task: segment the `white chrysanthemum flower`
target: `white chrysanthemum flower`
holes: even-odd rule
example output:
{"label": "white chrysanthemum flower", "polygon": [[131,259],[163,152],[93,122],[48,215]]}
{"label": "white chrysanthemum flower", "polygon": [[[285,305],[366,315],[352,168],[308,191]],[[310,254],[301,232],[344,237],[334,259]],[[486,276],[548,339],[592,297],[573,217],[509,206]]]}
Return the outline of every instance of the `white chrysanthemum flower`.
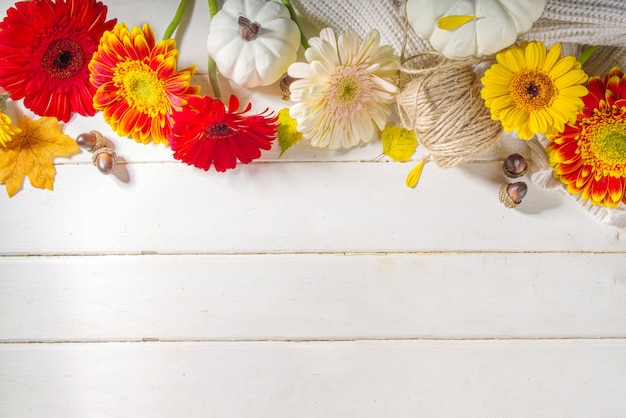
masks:
{"label": "white chrysanthemum flower", "polygon": [[308,63],[299,62],[291,64],[288,70],[288,75],[296,79],[290,86],[291,99],[296,103],[290,107],[290,114],[297,122],[297,128],[313,146],[333,149],[354,147],[361,142],[369,142],[384,128],[391,111],[391,105],[398,90],[395,80],[399,69],[399,59],[389,45],[380,46],[380,36],[377,30],[371,31],[361,44],[357,34],[351,29],[337,39],[331,28],[321,30],[319,37],[309,39],[310,48],[305,51],[305,57]]}

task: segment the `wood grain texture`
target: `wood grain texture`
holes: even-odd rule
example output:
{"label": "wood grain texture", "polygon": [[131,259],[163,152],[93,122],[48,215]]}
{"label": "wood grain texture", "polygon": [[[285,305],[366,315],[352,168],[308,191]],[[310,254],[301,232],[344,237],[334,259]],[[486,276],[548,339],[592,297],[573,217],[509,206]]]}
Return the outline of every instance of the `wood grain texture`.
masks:
{"label": "wood grain texture", "polygon": [[622,273],[626,268],[626,257],[622,254],[486,254],[286,255],[36,257],[1,258],[3,277],[0,281],[0,341],[140,341],[145,338],[165,340],[307,340],[424,338],[626,338],[626,278]]}
{"label": "wood grain texture", "polygon": [[625,252],[626,244],[622,230],[597,223],[565,196],[531,187],[525,201],[515,210],[506,209],[498,200],[497,191],[504,181],[499,163],[480,163],[444,170],[428,163],[417,190],[408,189],[403,182],[410,167],[397,163],[328,163],[255,163],[225,174],[201,171],[182,164],[144,164],[128,166],[131,181],[123,183],[115,178],[101,175],[95,168],[71,165],[59,166],[54,192],[27,188],[12,199],[0,196],[0,219],[4,220],[0,234],[0,254],[135,254],[143,252],[178,253],[340,252],[470,251],[566,251]]}
{"label": "wood grain texture", "polygon": [[62,344],[0,345],[0,381],[3,391],[0,415],[10,417],[198,417],[413,417],[417,416],[436,417],[620,417],[626,409],[623,387],[626,382],[626,344],[625,340],[501,341],[366,341],[299,343],[275,342]]}

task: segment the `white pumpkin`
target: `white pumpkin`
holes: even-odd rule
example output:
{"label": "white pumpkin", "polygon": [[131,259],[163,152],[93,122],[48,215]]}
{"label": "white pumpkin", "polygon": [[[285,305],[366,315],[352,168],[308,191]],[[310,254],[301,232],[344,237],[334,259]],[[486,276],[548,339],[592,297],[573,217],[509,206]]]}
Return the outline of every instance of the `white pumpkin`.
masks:
{"label": "white pumpkin", "polygon": [[547,0],[408,0],[406,7],[408,21],[418,35],[429,41],[435,50],[452,59],[459,59],[475,56],[491,55],[513,44],[521,34],[528,31],[543,12]]}
{"label": "white pumpkin", "polygon": [[226,0],[221,10],[217,12],[211,21],[207,38],[207,47],[209,54],[215,62],[217,68],[222,75],[239,85],[248,88],[269,85],[279,80],[287,70],[288,66],[296,60],[300,42],[300,32],[298,26],[292,21],[288,10],[283,4],[273,0]]}

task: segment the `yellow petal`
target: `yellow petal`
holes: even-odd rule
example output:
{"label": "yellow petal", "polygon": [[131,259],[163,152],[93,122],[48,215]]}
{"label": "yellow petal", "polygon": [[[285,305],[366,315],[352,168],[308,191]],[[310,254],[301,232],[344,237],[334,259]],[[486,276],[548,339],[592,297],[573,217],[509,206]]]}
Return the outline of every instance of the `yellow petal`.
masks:
{"label": "yellow petal", "polygon": [[552,68],[549,73],[549,75],[552,79],[556,79],[562,76],[573,69],[577,69],[575,65],[576,62],[576,58],[572,56],[565,56],[558,61]]}
{"label": "yellow petal", "polygon": [[546,58],[544,62],[543,67],[544,72],[549,73],[553,67],[560,59],[562,50],[561,45],[557,43],[552,46],[546,54]]}
{"label": "yellow petal", "polygon": [[532,42],[527,45],[525,52],[526,63],[528,68],[534,68],[532,69],[540,68],[544,63],[547,55],[546,48],[544,44],[539,42]]}
{"label": "yellow petal", "polygon": [[579,90],[580,96],[584,96],[587,92],[585,87],[580,85],[589,79],[587,75],[583,70],[572,70],[559,77],[555,81],[555,85],[560,89],[564,89],[571,86],[578,86]]}
{"label": "yellow petal", "polygon": [[438,19],[437,24],[438,28],[444,30],[451,31],[456,29],[475,19],[478,16],[468,15],[448,15],[450,16],[445,16]]}
{"label": "yellow petal", "polygon": [[426,159],[426,157],[424,157],[409,173],[406,179],[406,186],[410,188],[414,188],[417,184],[418,183],[421,176]]}

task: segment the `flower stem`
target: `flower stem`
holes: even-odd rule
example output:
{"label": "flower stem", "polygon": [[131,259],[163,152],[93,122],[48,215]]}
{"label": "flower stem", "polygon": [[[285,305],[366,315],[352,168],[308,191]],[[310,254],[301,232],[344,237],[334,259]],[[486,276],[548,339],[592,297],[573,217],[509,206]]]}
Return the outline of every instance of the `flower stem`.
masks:
{"label": "flower stem", "polygon": [[591,45],[586,47],[586,48],[578,58],[578,60],[582,66],[587,60],[588,60],[593,53],[597,47],[596,45]]}
{"label": "flower stem", "polygon": [[296,13],[290,1],[291,0],[281,0],[282,4],[287,8],[290,14],[291,19],[297,25],[301,35],[301,44],[305,49],[309,47],[308,41],[304,33],[300,24]]}
{"label": "flower stem", "polygon": [[218,6],[217,5],[217,1],[215,0],[208,0],[209,8],[210,12],[210,16],[211,18],[215,16],[215,15],[219,10]]}
{"label": "flower stem", "polygon": [[[210,84],[212,88],[214,94],[216,98],[221,100],[221,93],[218,79],[217,78],[217,73],[216,64],[212,57],[209,54],[208,59],[208,75]],[[208,0],[211,21],[216,14],[217,14],[218,10],[217,1],[215,0]]]}
{"label": "flower stem", "polygon": [[221,100],[221,93],[218,79],[217,78],[217,71],[215,62],[210,55],[208,58],[208,71],[209,81],[213,91],[216,98]]}
{"label": "flower stem", "polygon": [[179,4],[178,8],[172,20],[166,30],[163,36],[163,41],[171,38],[174,32],[179,25],[181,21],[183,16],[189,0],[181,0]]}

